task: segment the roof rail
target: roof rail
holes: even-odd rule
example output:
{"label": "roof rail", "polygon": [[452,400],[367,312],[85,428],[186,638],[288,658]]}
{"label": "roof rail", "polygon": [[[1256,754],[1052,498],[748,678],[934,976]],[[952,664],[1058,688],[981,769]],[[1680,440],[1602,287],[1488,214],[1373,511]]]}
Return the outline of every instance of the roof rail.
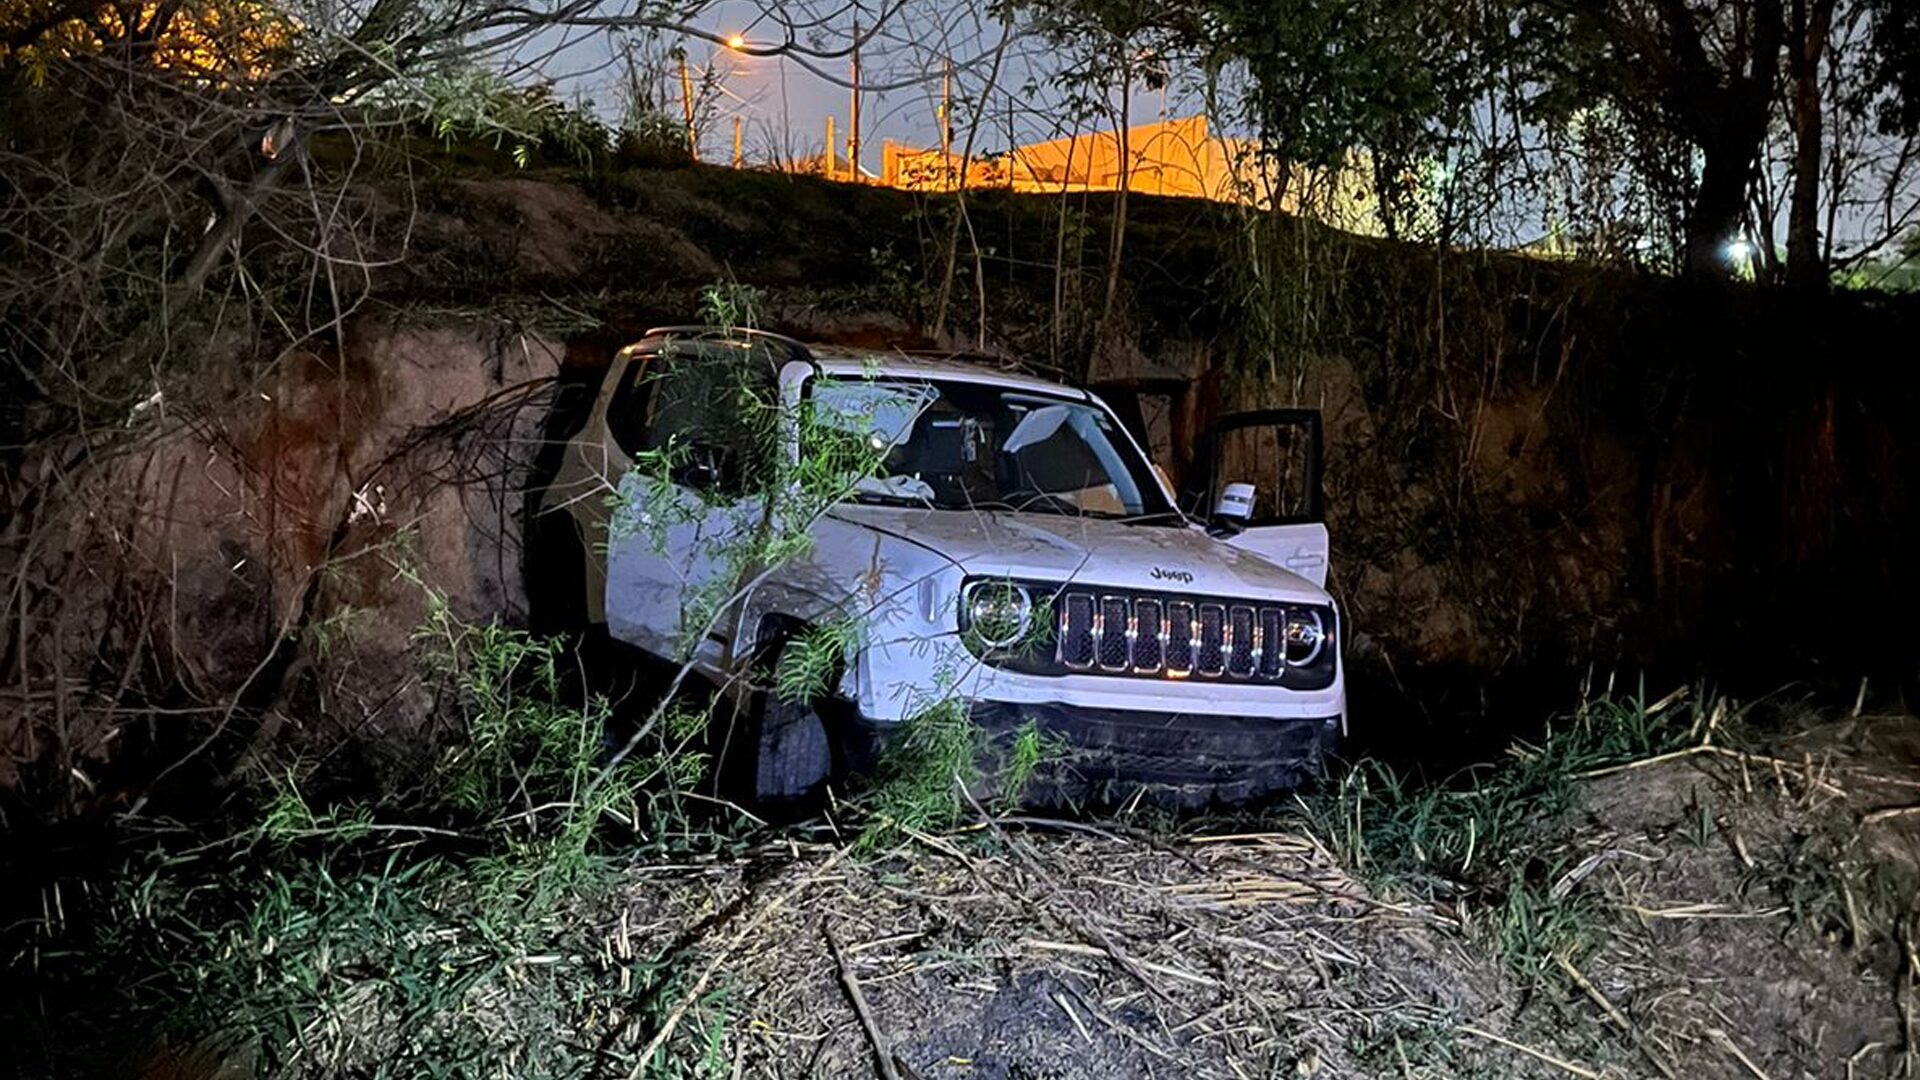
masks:
{"label": "roof rail", "polygon": [[734,328],[697,324],[689,324],[651,328],[643,335],[642,340],[666,336],[670,336],[708,340],[762,340],[786,346],[798,359],[807,359],[811,354],[802,342],[785,335],[749,328]]}

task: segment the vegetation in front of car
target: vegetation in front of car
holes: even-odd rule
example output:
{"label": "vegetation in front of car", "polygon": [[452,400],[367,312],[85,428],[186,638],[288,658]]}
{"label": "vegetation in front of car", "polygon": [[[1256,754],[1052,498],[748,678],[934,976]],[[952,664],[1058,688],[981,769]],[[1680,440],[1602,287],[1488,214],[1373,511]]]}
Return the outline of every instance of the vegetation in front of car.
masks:
{"label": "vegetation in front of car", "polygon": [[[86,995],[103,1030],[163,1032],[164,1040],[105,1052],[232,1063],[284,1075],[628,1075],[652,1078],[726,1076],[766,1019],[720,962],[761,927],[748,913],[770,907],[743,870],[741,902],[680,909],[702,870],[738,869],[752,823],[718,811],[686,785],[701,766],[690,733],[706,717],[690,706],[662,714],[658,737],[595,788],[610,711],[604,702],[558,703],[554,645],[497,627],[464,623],[436,602],[421,630],[422,672],[470,734],[423,773],[417,790],[379,805],[332,799],[297,775],[278,778],[252,825],[221,843],[144,862],[109,892],[51,903],[67,922],[43,944],[66,992]],[[1191,852],[1150,873],[1173,873],[1193,858],[1219,859],[1222,833],[1322,850],[1381,903],[1466,934],[1563,1011],[1585,1007],[1574,975],[1598,964],[1615,916],[1581,850],[1566,844],[1585,787],[1691,757],[1767,770],[1739,709],[1707,696],[1648,700],[1596,697],[1495,762],[1428,784],[1372,760],[1347,767],[1298,800],[1231,821],[1172,823],[1107,861],[1160,851]],[[1159,957],[1140,974],[1163,991],[1189,989],[1198,969],[1148,938],[1108,938],[1056,894],[1081,886],[1048,876],[1046,849],[1021,831],[1037,823],[980,794],[978,730],[951,696],[915,717],[875,790],[835,810],[863,881],[899,886],[943,861],[991,886],[986,894],[1032,907],[1021,949],[1066,949],[1076,965]],[[1486,1066],[1479,1026],[1425,1007],[1388,1023],[1345,1012],[1330,1017],[1340,1040],[1291,1060],[1311,1064],[1334,1052],[1360,1068],[1464,1076]],[[1198,899],[1225,913],[1299,881],[1244,875],[1265,865],[1230,856],[1162,902]],[[1799,864],[1755,848],[1756,888],[1778,879],[1868,899],[1858,879],[1813,873],[1834,864],[1810,847]],[[1536,1043],[1604,1062],[1640,1052],[1591,1008],[1585,1020]],[[816,692],[850,629],[825,630],[775,677],[775,691]],[[1032,729],[1016,733],[1001,761],[1009,792],[1046,757],[1045,738]],[[1351,886],[1321,883],[1299,894],[1339,907]],[[1822,893],[1808,900],[1804,925],[1821,929],[1833,909]],[[774,845],[783,861],[812,839],[803,830]],[[1709,823],[1676,837],[1685,846],[1717,841]],[[657,866],[682,867],[672,890],[654,884]],[[1348,909],[1318,932],[1365,925]],[[817,853],[800,860],[812,878],[833,868]],[[97,1048],[71,1039],[65,1051],[80,1056]],[[1084,825],[1095,838],[1127,827]],[[1320,847],[1286,839],[1306,832]]]}

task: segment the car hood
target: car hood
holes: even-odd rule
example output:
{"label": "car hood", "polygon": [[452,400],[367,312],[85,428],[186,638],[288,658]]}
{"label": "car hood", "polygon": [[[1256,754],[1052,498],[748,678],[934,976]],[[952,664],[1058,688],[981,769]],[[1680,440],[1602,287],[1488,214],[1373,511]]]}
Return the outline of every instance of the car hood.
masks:
{"label": "car hood", "polygon": [[918,545],[950,560],[972,576],[998,576],[1052,582],[1070,581],[1121,588],[1323,604],[1331,602],[1325,590],[1259,556],[1214,539],[1199,528],[1148,524],[1129,525],[1107,520],[1038,513],[938,510],[845,503],[832,511],[833,517]]}

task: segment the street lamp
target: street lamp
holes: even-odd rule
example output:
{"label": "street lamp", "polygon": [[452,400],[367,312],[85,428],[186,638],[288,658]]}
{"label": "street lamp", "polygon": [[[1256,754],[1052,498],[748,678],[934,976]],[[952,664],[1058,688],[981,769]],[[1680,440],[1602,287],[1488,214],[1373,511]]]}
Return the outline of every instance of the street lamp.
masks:
{"label": "street lamp", "polygon": [[[732,166],[737,169],[743,166],[743,118],[736,114],[733,118],[733,143]],[[725,37],[723,44],[729,51],[744,54],[748,43],[743,34],[736,32]]]}

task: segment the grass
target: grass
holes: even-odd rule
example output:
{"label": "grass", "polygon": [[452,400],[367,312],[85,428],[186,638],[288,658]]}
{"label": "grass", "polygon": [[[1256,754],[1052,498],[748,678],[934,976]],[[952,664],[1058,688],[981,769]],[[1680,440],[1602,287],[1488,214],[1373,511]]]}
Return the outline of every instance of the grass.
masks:
{"label": "grass", "polygon": [[[226,841],[144,860],[87,901],[71,900],[72,926],[44,945],[32,1006],[47,1015],[88,1017],[88,1037],[42,1029],[34,1044],[52,1071],[94,1072],[107,1061],[196,1052],[286,1076],[578,1076],[614,1073],[662,1080],[729,1075],[733,1028],[748,1018],[728,986],[690,984],[688,941],[650,942],[606,921],[645,900],[632,891],[631,864],[723,852],[733,840],[723,828],[689,818],[687,793],[705,762],[686,749],[705,719],[697,709],[665,708],[655,739],[610,776],[599,765],[610,711],[600,702],[563,707],[556,692],[557,646],[499,627],[464,624],[436,601],[419,636],[429,671],[466,732],[424,772],[418,790],[375,804],[324,799],[299,767],[273,772],[250,821]],[[1683,707],[1638,696],[1591,701],[1499,759],[1427,785],[1376,761],[1361,761],[1296,803],[1297,818],[1354,874],[1382,891],[1422,898],[1467,917],[1468,930],[1532,979],[1591,947],[1599,920],[1583,890],[1565,888],[1572,858],[1559,847],[1582,774],[1670,752],[1700,738],[1708,702]],[[1031,725],[990,746],[958,698],[932,703],[905,725],[875,785],[842,811],[863,824],[860,848],[870,852],[904,831],[938,832],[962,821],[991,776],[1004,806],[1029,784],[1054,750]],[[1387,1023],[1350,1050],[1386,1069],[1453,1060],[1447,1031]],[[776,678],[790,693],[818,692],[845,642],[825,631]],[[676,1039],[643,1062],[633,1057],[692,993]],[[1807,901],[1830,913],[1826,889]]]}
{"label": "grass", "polygon": [[1581,775],[1676,750],[1698,737],[1712,703],[1696,697],[1691,708],[1676,707],[1680,694],[1649,704],[1643,689],[1628,698],[1602,697],[1585,702],[1573,713],[1549,723],[1536,740],[1515,742],[1501,760],[1468,768],[1439,783],[1422,783],[1384,763],[1367,758],[1350,765],[1325,787],[1296,801],[1305,824],[1348,870],[1380,890],[1410,894],[1481,916],[1484,933],[1501,956],[1523,972],[1538,973],[1556,956],[1578,956],[1591,944],[1593,919],[1583,892],[1554,888],[1574,867],[1571,855],[1557,849],[1567,813],[1576,805]]}
{"label": "grass", "polygon": [[897,742],[890,747],[871,799],[873,817],[861,840],[869,850],[900,831],[917,832],[937,831],[954,823],[963,811],[962,789],[972,790],[979,784],[981,773],[982,732],[970,719],[964,702],[952,697],[919,711],[902,725]]}
{"label": "grass", "polygon": [[[604,931],[581,913],[622,909],[625,866],[636,854],[677,857],[726,844],[724,826],[686,818],[685,789],[704,763],[686,749],[690,726],[672,711],[653,742],[611,772],[600,763],[610,709],[602,701],[561,705],[555,668],[559,645],[497,626],[464,624],[432,597],[419,637],[424,669],[462,727],[438,758],[422,765],[416,787],[368,802],[322,798],[311,766],[275,769],[248,817],[222,841],[134,859],[117,875],[63,901],[64,930],[35,944],[35,984],[0,999],[0,1026],[19,1034],[15,1049],[50,1073],[94,1074],[118,1062],[210,1057],[274,1076],[569,1076],[595,1074],[658,1026],[657,1004],[679,977],[672,967]],[[704,1065],[661,1059],[636,1074],[661,1077],[720,1075]],[[725,1027],[724,1001],[701,1002],[699,1020]],[[91,1031],[45,1026],[41,1017],[70,1017]]]}

